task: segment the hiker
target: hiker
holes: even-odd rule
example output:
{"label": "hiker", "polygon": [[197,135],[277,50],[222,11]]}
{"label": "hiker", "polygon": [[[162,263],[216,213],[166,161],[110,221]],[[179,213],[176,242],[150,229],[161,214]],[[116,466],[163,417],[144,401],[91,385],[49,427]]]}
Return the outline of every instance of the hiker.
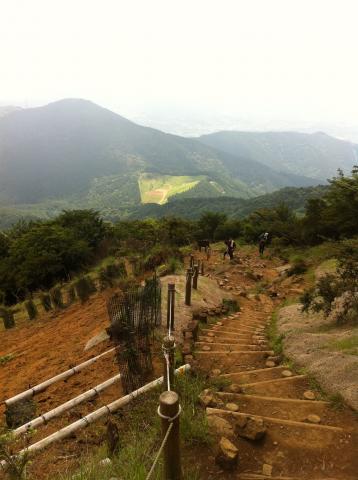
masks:
{"label": "hiker", "polygon": [[225,241],[225,244],[227,248],[225,252],[224,253],[224,261],[226,256],[228,254],[231,260],[233,259],[234,255],[233,256],[235,248],[236,250],[236,245],[235,241],[230,238],[230,239]]}
{"label": "hiker", "polygon": [[268,242],[269,237],[269,233],[267,232],[263,233],[262,233],[259,238],[259,252],[260,256],[262,256],[264,252],[265,247]]}

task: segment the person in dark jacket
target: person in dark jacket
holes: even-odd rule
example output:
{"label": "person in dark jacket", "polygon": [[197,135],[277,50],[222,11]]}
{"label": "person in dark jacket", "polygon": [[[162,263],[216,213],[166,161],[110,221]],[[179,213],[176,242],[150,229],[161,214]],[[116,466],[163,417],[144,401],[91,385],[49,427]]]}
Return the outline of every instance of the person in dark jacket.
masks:
{"label": "person in dark jacket", "polygon": [[259,252],[260,256],[262,256],[264,252],[266,245],[268,242],[269,237],[269,233],[267,232],[263,233],[262,233],[259,238]]}
{"label": "person in dark jacket", "polygon": [[225,252],[224,253],[224,260],[226,257],[226,255],[229,255],[230,259],[232,260],[234,256],[234,252],[236,248],[236,244],[234,240],[230,238],[229,240],[225,241],[225,244],[227,248]]}

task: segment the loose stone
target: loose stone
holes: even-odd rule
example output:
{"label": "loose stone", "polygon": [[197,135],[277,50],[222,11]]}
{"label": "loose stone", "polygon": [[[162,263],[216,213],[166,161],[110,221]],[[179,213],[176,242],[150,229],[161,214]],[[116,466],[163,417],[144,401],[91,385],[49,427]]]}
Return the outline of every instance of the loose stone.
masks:
{"label": "loose stone", "polygon": [[309,391],[305,391],[303,395],[304,399],[309,400],[315,400],[316,397],[314,392],[307,390]]}

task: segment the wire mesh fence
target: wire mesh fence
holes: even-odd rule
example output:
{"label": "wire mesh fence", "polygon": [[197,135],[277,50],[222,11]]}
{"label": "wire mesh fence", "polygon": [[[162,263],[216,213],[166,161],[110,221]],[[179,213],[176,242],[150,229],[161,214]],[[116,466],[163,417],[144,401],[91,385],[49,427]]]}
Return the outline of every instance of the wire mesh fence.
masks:
{"label": "wire mesh fence", "polygon": [[141,386],[152,369],[151,344],[155,327],[161,325],[161,287],[159,279],[155,276],[151,279],[147,280],[144,286],[139,286],[131,287],[127,290],[116,294],[108,301],[107,308],[111,323],[110,329],[112,338],[119,346],[116,356],[122,376],[122,385],[125,393],[129,393]]}

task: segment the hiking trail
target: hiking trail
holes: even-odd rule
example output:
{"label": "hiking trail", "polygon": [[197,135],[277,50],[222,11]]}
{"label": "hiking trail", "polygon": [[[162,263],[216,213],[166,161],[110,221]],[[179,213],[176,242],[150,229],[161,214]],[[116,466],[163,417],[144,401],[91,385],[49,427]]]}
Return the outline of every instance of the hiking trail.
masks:
{"label": "hiking trail", "polygon": [[231,293],[237,294],[240,307],[239,311],[203,328],[195,346],[195,356],[200,368],[221,382],[225,381],[223,388],[203,392],[201,399],[206,408],[208,422],[218,441],[223,437],[230,441],[221,445],[229,457],[232,444],[238,449],[238,467],[230,472],[226,472],[216,465],[214,455],[210,456],[206,471],[207,479],[227,478],[245,480],[358,480],[358,430],[356,414],[348,408],[337,410],[321,393],[308,374],[297,371],[280,355],[271,350],[267,334],[267,329],[274,311],[289,290],[289,285],[279,287],[279,269],[276,261],[258,257],[256,252],[242,253],[239,249],[233,262],[223,261],[220,251],[214,251],[207,267],[208,274]]}

